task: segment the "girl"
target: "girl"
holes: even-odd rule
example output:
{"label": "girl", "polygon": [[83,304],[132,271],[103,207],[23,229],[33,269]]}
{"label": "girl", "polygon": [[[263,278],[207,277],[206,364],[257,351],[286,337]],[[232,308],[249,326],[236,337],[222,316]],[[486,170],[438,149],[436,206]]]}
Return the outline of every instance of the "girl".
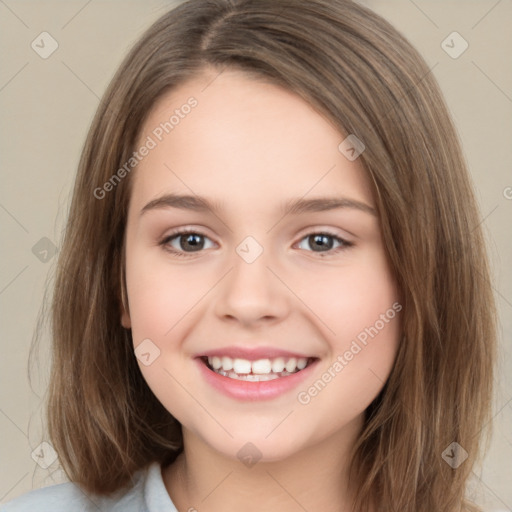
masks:
{"label": "girl", "polygon": [[71,482],[32,491],[6,505],[2,511],[43,510],[315,511],[394,511],[417,512],[478,510],[464,499],[465,483],[478,457],[482,431],[489,419],[495,336],[493,300],[479,219],[461,149],[436,81],[421,57],[397,31],[370,10],[346,0],[189,0],[162,17],[149,29],[123,62],[102,100],[83,150],[59,264],[53,303],[53,365],[48,404],[49,437]]}

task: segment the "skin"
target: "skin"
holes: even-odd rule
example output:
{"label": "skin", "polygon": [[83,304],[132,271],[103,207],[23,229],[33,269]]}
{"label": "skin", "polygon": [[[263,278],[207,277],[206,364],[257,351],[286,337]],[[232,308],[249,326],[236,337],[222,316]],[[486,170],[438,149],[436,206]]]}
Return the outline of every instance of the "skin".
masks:
{"label": "skin", "polygon": [[[184,451],[162,474],[168,492],[180,512],[194,507],[203,512],[257,511],[348,510],[354,489],[347,486],[347,467],[352,447],[361,429],[365,410],[382,388],[392,368],[401,334],[398,314],[305,406],[296,397],[326,372],[363,329],[373,325],[400,297],[387,260],[376,214],[348,207],[324,211],[283,215],[282,202],[297,198],[345,197],[375,208],[369,180],[360,159],[349,161],[337,148],[345,136],[294,93],[234,71],[220,73],[207,72],[173,90],[156,103],[142,129],[140,143],[192,95],[199,103],[142,161],[134,171],[125,240],[128,310],[122,312],[121,325],[131,329],[135,348],[148,337],[161,353],[148,367],[139,362],[142,374],[157,398],[183,425]],[[203,379],[193,358],[202,351],[236,344],[275,347],[321,358],[313,375],[297,388],[270,400],[242,401],[222,395]],[[216,214],[171,207],[155,208],[140,214],[145,204],[166,193],[200,195],[223,205]],[[185,254],[184,258],[170,253],[160,242],[179,227],[203,234],[204,248],[195,252],[184,237],[176,237],[166,245]],[[263,253],[249,265],[235,249],[249,235],[263,247]],[[263,457],[253,467],[244,466],[236,454],[248,441],[255,445]],[[333,249],[323,251],[308,235],[326,231],[354,245],[341,248],[336,238],[327,238]]]}

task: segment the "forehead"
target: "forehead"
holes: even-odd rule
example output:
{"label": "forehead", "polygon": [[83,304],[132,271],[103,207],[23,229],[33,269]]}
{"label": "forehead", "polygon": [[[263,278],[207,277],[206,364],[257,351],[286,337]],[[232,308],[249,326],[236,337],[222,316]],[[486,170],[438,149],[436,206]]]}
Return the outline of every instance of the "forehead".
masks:
{"label": "forehead", "polygon": [[348,192],[356,199],[372,202],[369,181],[360,159],[351,162],[337,149],[345,136],[297,94],[276,85],[253,78],[239,71],[210,72],[185,82],[162,97],[153,108],[141,130],[138,147],[151,139],[153,147],[138,165],[134,173],[133,200],[139,202],[152,199],[156,195],[166,192],[195,193],[223,199],[229,196],[229,203],[243,205],[265,198],[266,202],[281,200],[283,196],[294,197],[327,192],[344,194]]}

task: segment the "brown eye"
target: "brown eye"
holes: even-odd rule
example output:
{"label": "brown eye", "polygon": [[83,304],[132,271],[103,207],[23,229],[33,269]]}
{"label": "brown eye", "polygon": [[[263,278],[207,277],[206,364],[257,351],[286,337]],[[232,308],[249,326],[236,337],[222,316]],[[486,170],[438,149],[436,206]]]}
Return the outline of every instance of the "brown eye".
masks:
{"label": "brown eye", "polygon": [[[200,252],[202,250],[206,248],[210,248],[213,244],[208,237],[197,232],[187,231],[183,231],[174,233],[166,237],[161,243],[167,250],[178,255],[182,255],[188,253]],[[209,242],[211,246],[207,246]]]}
{"label": "brown eye", "polygon": [[303,247],[301,247],[299,243],[299,248],[309,250],[312,252],[325,252],[341,250],[353,245],[353,244],[335,235],[327,233],[313,233],[308,235],[301,240],[301,245],[305,240],[310,249]]}
{"label": "brown eye", "polygon": [[180,248],[186,251],[189,251],[189,249],[193,252],[202,249],[205,244],[203,235],[193,234],[182,234],[177,237]]}

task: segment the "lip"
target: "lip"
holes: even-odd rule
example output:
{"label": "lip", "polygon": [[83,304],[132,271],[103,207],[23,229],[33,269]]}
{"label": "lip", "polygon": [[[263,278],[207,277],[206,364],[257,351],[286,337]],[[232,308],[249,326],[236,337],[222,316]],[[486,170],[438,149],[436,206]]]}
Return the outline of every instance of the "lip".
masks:
{"label": "lip", "polygon": [[[291,375],[268,381],[257,382],[237,380],[218,374],[210,369],[200,357],[193,359],[199,367],[199,371],[208,384],[228,397],[243,401],[269,400],[292,390],[311,375],[320,359],[316,358],[304,369]],[[227,355],[224,351],[223,355]]]}
{"label": "lip", "polygon": [[226,356],[233,359],[238,358],[253,361],[261,359],[272,359],[280,357],[287,358],[310,358],[315,356],[277,349],[274,347],[254,347],[254,348],[230,346],[228,347],[206,351],[196,355],[195,357],[221,357]]}

